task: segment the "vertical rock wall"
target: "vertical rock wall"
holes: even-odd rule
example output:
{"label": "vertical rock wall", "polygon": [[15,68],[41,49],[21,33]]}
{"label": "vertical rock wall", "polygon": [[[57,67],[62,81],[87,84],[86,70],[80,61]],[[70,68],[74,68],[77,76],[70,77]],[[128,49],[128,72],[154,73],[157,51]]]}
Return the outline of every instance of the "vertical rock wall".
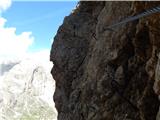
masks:
{"label": "vertical rock wall", "polygon": [[155,73],[160,45],[160,13],[157,13],[126,24],[115,28],[114,31],[104,31],[104,27],[115,23],[131,15],[135,15],[147,9],[160,5],[160,2],[80,2],[76,9],[69,16],[65,17],[63,24],[60,26],[56,36],[55,36],[50,58],[53,62],[54,66],[51,72],[56,82],[56,90],[54,95],[54,99],[58,113],[58,120],[155,120],[158,112],[159,104],[158,98],[153,89],[153,85],[156,86],[155,90],[158,95],[159,82],[155,82]]}

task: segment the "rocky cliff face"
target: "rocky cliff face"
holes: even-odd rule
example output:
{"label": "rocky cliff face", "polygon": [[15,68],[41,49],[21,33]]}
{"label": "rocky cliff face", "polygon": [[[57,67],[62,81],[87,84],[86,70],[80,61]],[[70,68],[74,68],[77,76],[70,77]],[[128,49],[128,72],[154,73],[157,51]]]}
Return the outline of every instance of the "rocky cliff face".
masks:
{"label": "rocky cliff face", "polygon": [[[50,60],[53,61],[54,66],[51,73],[56,81],[56,90],[54,95],[54,99],[58,113],[58,120],[155,120],[160,118],[157,115],[159,107],[158,95],[160,94],[159,65],[157,63],[160,50],[160,15],[159,13],[151,15],[115,28],[114,31],[104,30],[104,28],[128,16],[137,14],[147,9],[160,5],[160,2],[80,2],[76,9],[71,14],[65,18],[56,35],[52,47]],[[157,77],[155,83],[155,72]]]}

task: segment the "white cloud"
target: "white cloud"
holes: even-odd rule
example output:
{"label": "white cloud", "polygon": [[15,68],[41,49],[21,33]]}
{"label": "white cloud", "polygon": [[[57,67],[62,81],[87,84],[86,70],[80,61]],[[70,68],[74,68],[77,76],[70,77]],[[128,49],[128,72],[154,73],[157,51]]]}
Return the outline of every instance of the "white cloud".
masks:
{"label": "white cloud", "polygon": [[6,28],[8,27],[4,27],[6,21],[5,19],[1,17],[0,20],[0,54],[1,58],[3,56],[13,56],[20,57],[24,55],[27,51],[29,47],[30,46],[32,45],[34,38],[35,37],[33,37],[31,32],[22,32],[21,34],[17,35],[16,32],[16,28],[12,27]]}
{"label": "white cloud", "polygon": [[0,64],[2,60],[3,61],[14,61],[28,59],[34,61],[36,63],[43,64],[41,65],[48,66],[52,66],[50,62],[49,63],[50,50],[48,49],[43,49],[37,52],[28,52],[29,47],[33,44],[34,40],[34,38],[32,34],[32,32],[22,32],[21,34],[17,35],[16,32],[16,28],[12,27],[7,28],[5,25],[6,19],[0,17]]}
{"label": "white cloud", "polygon": [[37,63],[39,62],[43,64],[47,63],[48,64],[46,61],[49,61],[49,58],[50,50],[46,49],[44,49],[40,51],[32,53],[28,53],[29,47],[33,44],[34,40],[34,38],[32,34],[32,32],[23,32],[20,34],[16,34],[16,27],[5,27],[7,20],[1,16],[2,11],[3,12],[9,8],[11,4],[11,0],[0,0],[0,63],[3,61],[13,61],[22,60],[26,59],[26,58],[37,62]]}
{"label": "white cloud", "polygon": [[3,27],[6,21],[6,19],[0,17],[0,28]]}
{"label": "white cloud", "polygon": [[13,57],[11,58],[20,58],[25,55],[27,51],[32,44],[34,40],[34,37],[32,36],[32,32],[22,32],[22,33],[17,35],[16,32],[16,28],[14,27],[5,27],[5,22],[6,24],[7,20],[1,16],[2,12],[3,12],[8,9],[11,5],[11,0],[0,0],[0,58],[2,59],[9,58]]}
{"label": "white cloud", "polygon": [[52,66],[52,64],[49,60],[50,54],[50,50],[48,49],[45,49],[41,50],[37,52],[27,53],[26,57],[24,58],[27,59],[31,60],[31,61],[41,65],[45,68],[45,67],[49,69],[50,70]]}
{"label": "white cloud", "polygon": [[11,6],[11,0],[0,0],[0,13],[1,13],[7,9]]}

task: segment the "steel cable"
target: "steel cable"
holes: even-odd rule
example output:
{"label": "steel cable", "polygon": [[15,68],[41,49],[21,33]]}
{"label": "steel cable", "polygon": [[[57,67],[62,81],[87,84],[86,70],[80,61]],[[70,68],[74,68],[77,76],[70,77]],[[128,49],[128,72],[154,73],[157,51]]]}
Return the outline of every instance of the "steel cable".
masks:
{"label": "steel cable", "polygon": [[110,25],[107,27],[103,29],[103,31],[110,30],[114,31],[113,28],[121,25],[127,23],[141,18],[144,17],[148,16],[152,14],[160,12],[160,6],[152,8],[148,10],[146,10],[146,11],[134,16],[130,16],[127,18],[119,22],[112,25]]}

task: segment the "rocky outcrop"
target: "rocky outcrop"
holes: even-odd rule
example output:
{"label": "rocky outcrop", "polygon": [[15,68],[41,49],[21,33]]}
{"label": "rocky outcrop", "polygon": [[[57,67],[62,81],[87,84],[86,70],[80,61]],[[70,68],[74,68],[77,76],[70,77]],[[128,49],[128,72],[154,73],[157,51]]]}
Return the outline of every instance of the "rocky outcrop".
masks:
{"label": "rocky outcrop", "polygon": [[147,9],[160,5],[160,2],[80,2],[77,7],[69,16],[65,17],[63,24],[60,26],[56,36],[55,36],[50,58],[53,62],[54,66],[51,72],[56,82],[56,88],[54,96],[54,100],[58,111],[58,120],[155,120],[158,112],[159,106],[158,96],[160,89],[160,85],[157,78],[155,83],[155,75],[160,45],[160,15],[159,13],[151,15],[115,28],[114,31],[104,30],[104,28],[131,15],[135,15]]}
{"label": "rocky outcrop", "polygon": [[[159,99],[160,99],[160,53],[158,54],[158,62],[157,62],[156,71],[155,71],[155,83],[154,83],[154,89],[156,93],[157,94],[159,95]],[[160,110],[159,111],[157,115],[157,120],[160,120]],[[160,108],[159,108],[160,109]]]}
{"label": "rocky outcrop", "polygon": [[51,69],[47,66],[51,64],[44,61],[44,62],[40,60],[26,59],[24,60],[12,62],[13,61],[9,60],[1,63],[0,65],[1,71],[2,69],[3,76],[0,75],[0,83],[1,87],[0,88],[0,120],[47,120],[56,120],[57,115],[55,109],[54,104],[52,101],[52,97],[51,97],[54,91],[54,83],[51,75],[49,71]]}

